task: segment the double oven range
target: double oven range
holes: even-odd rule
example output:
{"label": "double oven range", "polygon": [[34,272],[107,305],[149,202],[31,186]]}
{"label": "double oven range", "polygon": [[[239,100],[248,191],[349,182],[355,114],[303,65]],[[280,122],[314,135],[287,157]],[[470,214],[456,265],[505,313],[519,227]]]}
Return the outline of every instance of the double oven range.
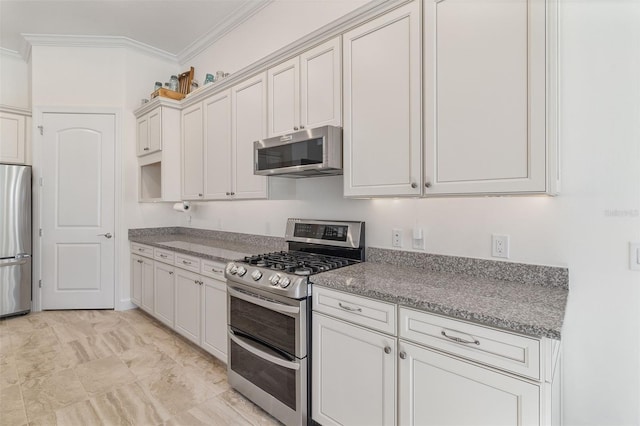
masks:
{"label": "double oven range", "polygon": [[289,250],[247,257],[227,264],[225,271],[228,285],[228,381],[230,385],[286,425],[304,425],[310,422],[310,398],[311,286],[314,274],[350,265],[364,260],[364,222],[288,219],[285,237]]}

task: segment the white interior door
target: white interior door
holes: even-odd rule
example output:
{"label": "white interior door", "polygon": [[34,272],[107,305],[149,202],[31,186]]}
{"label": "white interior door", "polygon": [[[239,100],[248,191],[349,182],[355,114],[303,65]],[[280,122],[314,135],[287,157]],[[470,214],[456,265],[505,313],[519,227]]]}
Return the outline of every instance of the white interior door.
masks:
{"label": "white interior door", "polygon": [[42,267],[42,309],[90,309],[114,307],[114,180],[115,118],[114,114],[78,114],[44,113],[43,118],[42,206],[41,211],[42,237],[41,243]]}

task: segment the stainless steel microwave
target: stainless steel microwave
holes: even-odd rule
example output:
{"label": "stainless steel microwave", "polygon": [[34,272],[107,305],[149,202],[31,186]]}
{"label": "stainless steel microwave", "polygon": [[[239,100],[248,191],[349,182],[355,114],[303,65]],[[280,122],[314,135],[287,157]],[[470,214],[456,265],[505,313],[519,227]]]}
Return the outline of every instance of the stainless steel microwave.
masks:
{"label": "stainless steel microwave", "polygon": [[299,131],[287,135],[268,138],[254,142],[254,174],[259,175],[291,177],[295,178],[332,175],[342,175],[342,128],[333,126],[323,126],[317,128]]}

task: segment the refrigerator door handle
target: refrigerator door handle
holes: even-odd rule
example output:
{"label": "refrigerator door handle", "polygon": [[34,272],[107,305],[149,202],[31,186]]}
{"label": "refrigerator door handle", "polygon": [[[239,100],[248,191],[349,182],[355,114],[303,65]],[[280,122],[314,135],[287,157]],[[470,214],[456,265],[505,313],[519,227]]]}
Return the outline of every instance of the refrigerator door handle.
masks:
{"label": "refrigerator door handle", "polygon": [[31,258],[31,255],[26,253],[19,253],[15,255],[15,259],[26,259]]}
{"label": "refrigerator door handle", "polygon": [[30,257],[28,254],[27,257],[22,257],[20,258],[19,259],[17,255],[15,258],[4,259],[0,259],[0,267],[2,267],[20,265],[26,264],[28,260]]}

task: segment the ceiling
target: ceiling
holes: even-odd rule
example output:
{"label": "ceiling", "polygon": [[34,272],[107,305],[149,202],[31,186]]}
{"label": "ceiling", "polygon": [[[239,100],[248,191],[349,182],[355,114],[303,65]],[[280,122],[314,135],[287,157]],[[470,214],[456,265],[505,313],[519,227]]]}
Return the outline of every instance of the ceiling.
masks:
{"label": "ceiling", "polygon": [[23,50],[26,43],[23,35],[96,36],[125,37],[139,43],[145,44],[178,57],[194,45],[223,34],[220,29],[230,29],[269,3],[269,0],[64,0],[0,0],[0,48],[18,52]]}

